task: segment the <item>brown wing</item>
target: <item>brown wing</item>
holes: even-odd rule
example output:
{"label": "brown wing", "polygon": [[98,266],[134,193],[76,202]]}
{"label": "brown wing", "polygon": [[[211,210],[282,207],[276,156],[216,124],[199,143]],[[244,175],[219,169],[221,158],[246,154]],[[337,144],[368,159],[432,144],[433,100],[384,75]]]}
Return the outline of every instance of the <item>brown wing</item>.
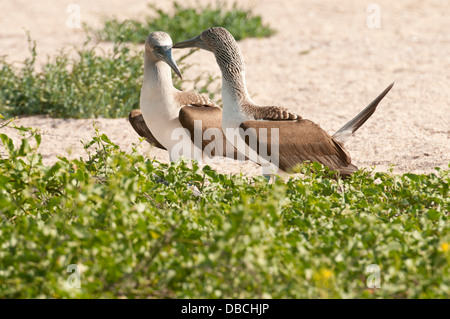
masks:
{"label": "brown wing", "polygon": [[152,134],[146,124],[143,118],[141,111],[137,109],[133,110],[129,113],[129,121],[132,126],[139,136],[146,138],[147,142],[161,149],[166,150],[166,148],[160,144]]}
{"label": "brown wing", "polygon": [[[222,131],[222,109],[207,97],[196,92],[188,92],[180,91],[175,93],[175,101],[181,107],[179,114],[179,120],[182,126],[190,132],[192,141],[196,144],[201,142],[202,151],[208,155],[215,156],[224,156],[236,159],[244,160],[245,158],[242,154],[238,154],[237,150],[226,140],[225,135]],[[198,132],[196,132],[195,121],[201,121],[198,127]],[[195,137],[200,135],[201,139],[197,142]]]}
{"label": "brown wing", "polygon": [[[275,134],[274,129],[278,129],[278,140],[274,137],[274,142],[278,144],[279,160],[279,168],[285,171],[289,171],[298,164],[307,161],[315,161],[329,167],[330,169],[340,171],[341,176],[348,176],[357,169],[356,166],[352,165],[350,156],[343,146],[316,124],[309,120],[301,120],[295,121],[249,121],[243,122],[240,127],[249,135],[243,136],[249,146],[249,138],[256,133],[257,145],[258,154],[261,154],[259,148],[264,146],[272,157],[272,133]],[[247,129],[255,129],[253,132]],[[262,128],[267,129],[266,132]]]}
{"label": "brown wing", "polygon": [[[234,159],[245,160],[245,157],[237,152],[235,148],[226,140],[225,135],[222,130],[222,109],[217,106],[197,106],[187,105],[189,106],[182,107],[179,114],[179,119],[182,126],[186,128],[190,132],[192,141],[197,145],[200,142],[202,149],[206,154],[210,154],[213,156],[226,156]],[[199,133],[202,140],[196,141],[195,135],[198,139]],[[196,128],[195,123],[196,120],[201,121]]]}

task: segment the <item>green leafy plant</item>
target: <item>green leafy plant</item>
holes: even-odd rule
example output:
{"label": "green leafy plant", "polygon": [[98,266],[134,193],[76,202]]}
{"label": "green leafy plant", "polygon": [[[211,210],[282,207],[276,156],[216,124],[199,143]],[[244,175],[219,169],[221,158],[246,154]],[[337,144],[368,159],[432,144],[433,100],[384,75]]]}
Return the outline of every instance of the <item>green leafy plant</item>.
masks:
{"label": "green leafy plant", "polygon": [[0,74],[0,82],[2,89],[0,93],[0,103],[2,103],[2,112],[6,115],[22,115],[47,114],[53,117],[66,117],[81,118],[102,116],[107,117],[121,117],[126,116],[128,111],[138,106],[140,86],[139,82],[142,65],[140,57],[132,54],[129,49],[119,43],[115,44],[113,51],[108,53],[106,57],[99,56],[95,52],[95,48],[87,49],[87,46],[78,51],[78,60],[73,60],[64,52],[54,58],[54,62],[49,62],[45,64],[41,72],[35,71],[35,63],[36,51],[35,44],[30,42],[31,58],[27,59],[22,70],[16,70],[10,65],[3,61]]}
{"label": "green leafy plant", "polygon": [[[0,112],[7,117],[18,115],[50,115],[51,117],[76,118],[104,117],[109,118],[126,117],[131,110],[139,107],[139,99],[143,73],[143,58],[142,53],[136,53],[122,43],[115,43],[113,49],[103,54],[96,53],[96,47],[91,45],[89,38],[83,47],[77,51],[78,58],[72,60],[67,53],[62,52],[44,65],[42,71],[36,71],[36,45],[29,38],[30,58],[26,59],[22,68],[17,68],[4,60],[0,60]],[[185,79],[184,84],[192,83],[194,90],[208,94],[210,98],[218,100],[219,87],[212,84],[215,78],[205,74],[193,80]],[[179,59],[179,66],[182,73],[192,66],[185,63],[185,58],[194,52],[190,51]],[[181,89],[183,82],[174,75],[174,86]]]}
{"label": "green leafy plant", "polygon": [[145,22],[141,22],[134,20],[126,20],[120,23],[117,19],[106,20],[103,29],[97,31],[96,33],[100,39],[112,41],[130,41],[136,43],[140,43],[144,42],[149,33],[153,31],[163,31],[168,33],[172,38],[175,43],[196,36],[204,30],[210,27],[216,26],[220,26],[229,30],[238,41],[248,37],[255,37],[259,38],[273,35],[275,31],[266,25],[263,24],[260,16],[256,16],[249,10],[239,9],[237,3],[234,3],[231,9],[227,10],[223,8],[218,4],[214,7],[210,4],[204,7],[198,8],[188,8],[174,1],[174,10],[173,14],[169,14],[159,9],[152,5],[148,5],[155,13],[155,18],[147,17]]}
{"label": "green leafy plant", "polygon": [[[201,170],[197,164],[184,162],[165,164],[144,157],[134,150],[129,154],[123,152],[105,135],[99,132],[85,144],[87,159],[70,160],[61,158],[51,166],[43,165],[38,150],[40,135],[25,128],[17,128],[31,135],[16,146],[8,136],[0,134],[6,157],[0,158],[0,298],[73,298],[77,297],[184,298],[447,298],[450,292],[449,269],[448,264],[450,260],[449,191],[450,170],[439,169],[434,173],[397,175],[360,171],[347,181],[327,179],[328,172],[319,164],[302,165],[303,178],[277,179],[269,184],[264,178],[220,174],[205,165]],[[366,286],[366,267],[372,264],[380,266],[381,288],[372,290]],[[70,287],[71,264],[79,269],[80,289]],[[193,186],[200,191],[200,196],[193,196]]]}
{"label": "green leafy plant", "polygon": [[[131,110],[139,107],[139,96],[142,83],[142,70],[143,60],[141,52],[137,53],[124,44],[124,41],[143,42],[151,31],[160,30],[168,32],[175,42],[190,37],[213,25],[221,25],[228,28],[238,39],[250,36],[260,37],[272,34],[272,30],[262,25],[260,17],[253,16],[250,11],[239,10],[235,4],[230,11],[223,11],[218,5],[216,9],[208,6],[200,11],[174,3],[175,11],[173,17],[156,8],[157,18],[149,21],[147,25],[132,21],[120,23],[114,20],[106,22],[104,30],[99,33],[101,38],[114,41],[113,49],[100,55],[89,38],[81,49],[77,49],[78,58],[72,59],[67,52],[63,51],[47,62],[40,71],[36,71],[36,44],[29,38],[30,58],[24,60],[23,67],[17,68],[0,57],[0,112],[9,117],[20,115],[48,115],[52,117],[77,118],[104,117],[109,118],[126,117]],[[188,87],[206,95],[220,104],[220,90],[213,76],[209,74],[203,74],[193,79],[186,78],[183,83],[174,75],[174,86],[180,89]],[[191,67],[184,60],[194,51],[190,51],[179,59],[178,63],[181,71],[185,71]]]}

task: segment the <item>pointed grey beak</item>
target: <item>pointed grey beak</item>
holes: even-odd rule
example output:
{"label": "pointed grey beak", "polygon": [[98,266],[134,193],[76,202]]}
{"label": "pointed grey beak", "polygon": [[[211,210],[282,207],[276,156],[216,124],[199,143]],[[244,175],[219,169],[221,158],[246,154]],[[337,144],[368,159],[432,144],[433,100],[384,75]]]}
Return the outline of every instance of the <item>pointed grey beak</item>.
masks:
{"label": "pointed grey beak", "polygon": [[171,48],[170,48],[166,50],[164,55],[163,56],[164,60],[173,70],[180,78],[181,80],[182,78],[182,76],[180,71],[174,59],[173,60],[172,52]]}
{"label": "pointed grey beak", "polygon": [[201,39],[201,35],[199,35],[195,37],[188,40],[183,41],[173,45],[173,48],[198,48],[203,49],[209,51],[211,51],[204,41]]}

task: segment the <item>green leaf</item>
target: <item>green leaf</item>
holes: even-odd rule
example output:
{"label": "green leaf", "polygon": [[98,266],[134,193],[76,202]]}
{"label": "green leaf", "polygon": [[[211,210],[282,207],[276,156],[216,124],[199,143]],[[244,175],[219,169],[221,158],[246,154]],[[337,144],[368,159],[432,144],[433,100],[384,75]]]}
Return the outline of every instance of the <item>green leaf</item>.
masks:
{"label": "green leaf", "polygon": [[429,219],[433,221],[435,221],[439,219],[441,215],[441,212],[438,211],[434,209],[429,209],[426,214],[428,218]]}
{"label": "green leaf", "polygon": [[14,144],[12,140],[8,136],[4,134],[0,134],[0,139],[1,139],[4,146],[8,152],[10,156],[13,155],[14,149]]}

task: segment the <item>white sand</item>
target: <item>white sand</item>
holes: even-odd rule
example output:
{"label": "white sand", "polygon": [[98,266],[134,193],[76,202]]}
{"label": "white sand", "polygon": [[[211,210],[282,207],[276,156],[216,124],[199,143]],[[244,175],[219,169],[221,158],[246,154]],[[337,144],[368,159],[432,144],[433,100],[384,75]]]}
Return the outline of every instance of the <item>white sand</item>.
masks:
{"label": "white sand", "polygon": [[[344,1],[239,1],[243,7],[250,7],[279,32],[274,37],[263,39],[244,39],[240,44],[246,63],[247,84],[251,95],[257,104],[285,106],[320,125],[331,134],[355,115],[394,80],[396,85],[380,104],[376,112],[346,145],[356,166],[363,167],[376,166],[376,170],[387,171],[392,164],[396,173],[412,172],[429,173],[437,166],[447,168],[450,161],[450,34],[450,1],[428,0],[376,1],[381,10],[381,28],[368,28],[366,23],[370,13],[365,12],[372,1],[350,0]],[[145,1],[63,1],[49,0],[37,1],[1,0],[0,5],[0,55],[8,55],[8,61],[23,61],[28,55],[25,28],[30,30],[32,38],[37,41],[38,60],[41,64],[63,47],[81,46],[85,39],[83,30],[67,28],[66,22],[70,14],[65,11],[70,3],[79,4],[81,11],[81,22],[100,27],[102,18],[116,16],[120,18],[142,18],[149,14]],[[131,150],[131,143],[138,143],[138,137],[126,119],[69,120],[40,117],[27,117],[16,120],[17,125],[39,128],[42,134],[42,143],[40,150],[47,164],[56,161],[56,155],[75,157],[86,156],[80,141],[90,141],[94,131],[91,123],[96,120],[100,129],[125,150]],[[220,75],[212,53],[202,51],[191,56],[189,62],[199,63],[183,75],[187,78],[193,78],[205,71]],[[254,163],[226,163],[218,166],[221,172],[257,174],[259,170]],[[145,146],[140,150],[149,156],[168,162],[167,152]],[[169,1],[149,1],[165,9],[172,8]],[[0,132],[9,134],[18,142],[18,137],[11,129],[5,128]],[[182,54],[175,51],[175,58]],[[199,1],[188,1],[193,4]]]}

